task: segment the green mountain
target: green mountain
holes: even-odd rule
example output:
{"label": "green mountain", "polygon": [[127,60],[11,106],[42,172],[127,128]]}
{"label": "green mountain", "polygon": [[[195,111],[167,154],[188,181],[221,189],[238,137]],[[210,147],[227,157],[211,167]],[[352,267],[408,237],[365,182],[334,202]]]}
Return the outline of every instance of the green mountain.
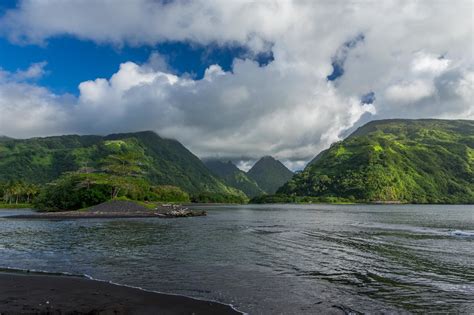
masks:
{"label": "green mountain", "polygon": [[0,143],[0,181],[19,180],[40,184],[51,182],[65,172],[81,170],[86,173],[99,169],[109,160],[121,154],[139,161],[142,175],[154,185],[171,185],[179,187],[191,194],[206,192],[239,195],[243,197],[243,193],[227,186],[220,180],[213,176],[201,161],[176,140],[165,139],[150,131],[145,132],[114,134],[106,136],[83,136],[73,135],[25,139],[3,139]]}
{"label": "green mountain", "polygon": [[311,196],[323,198],[340,198],[349,200],[375,202],[444,203],[474,203],[474,121],[462,120],[436,120],[432,119],[414,120],[396,120],[387,120],[373,121],[361,127],[343,141],[334,144],[327,150],[318,155],[302,172],[296,175],[277,192],[281,194],[300,196]]}
{"label": "green mountain", "polygon": [[291,179],[294,174],[279,161],[270,156],[264,156],[248,171],[247,175],[251,178],[256,181],[259,187],[269,194],[276,193],[277,189]]}
{"label": "green mountain", "polygon": [[255,180],[251,179],[246,173],[239,169],[230,161],[224,162],[217,160],[208,160],[203,162],[209,170],[216,176],[224,181],[224,183],[231,187],[233,187],[242,191],[249,197],[253,197],[261,195],[266,193],[258,186]]}

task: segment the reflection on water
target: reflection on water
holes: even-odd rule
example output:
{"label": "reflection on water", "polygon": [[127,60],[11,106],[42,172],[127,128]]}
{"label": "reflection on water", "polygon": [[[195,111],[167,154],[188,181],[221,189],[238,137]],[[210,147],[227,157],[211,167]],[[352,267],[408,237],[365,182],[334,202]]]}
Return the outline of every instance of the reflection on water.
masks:
{"label": "reflection on water", "polygon": [[[207,206],[209,216],[166,220],[151,218],[138,219],[41,221],[0,219],[0,267],[9,267],[84,274],[97,278],[153,290],[182,294],[234,304],[239,309],[252,313],[314,313],[323,305],[330,307],[335,306],[334,310],[351,309],[363,312],[386,311],[473,313],[474,307],[474,206],[326,205],[276,205],[254,206]],[[0,210],[0,216],[11,214],[13,210]]]}

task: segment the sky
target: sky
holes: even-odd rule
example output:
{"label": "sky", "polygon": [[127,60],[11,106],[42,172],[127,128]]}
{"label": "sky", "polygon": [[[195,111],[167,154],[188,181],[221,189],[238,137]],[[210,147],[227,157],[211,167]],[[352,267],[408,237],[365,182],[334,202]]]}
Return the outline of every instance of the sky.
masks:
{"label": "sky", "polygon": [[93,0],[76,1],[54,0],[1,0],[0,5],[0,134],[20,138],[66,134],[103,134],[144,130],[153,130],[164,137],[177,139],[201,158],[232,159],[244,170],[261,156],[272,155],[294,170],[300,169],[318,153],[370,120],[393,118],[421,118],[474,119],[474,0],[378,1],[315,0],[311,1],[269,0],[250,1],[200,0],[165,1],[149,0]]}

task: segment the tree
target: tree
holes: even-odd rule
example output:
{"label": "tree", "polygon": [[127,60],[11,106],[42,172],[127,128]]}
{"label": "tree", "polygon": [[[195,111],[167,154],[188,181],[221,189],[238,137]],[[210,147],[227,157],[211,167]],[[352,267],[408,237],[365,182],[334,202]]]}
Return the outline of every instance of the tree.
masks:
{"label": "tree", "polygon": [[139,160],[141,156],[138,152],[129,151],[124,153],[112,154],[106,157],[103,164],[102,170],[110,174],[120,176],[136,176],[142,174],[142,169]]}
{"label": "tree", "polygon": [[26,203],[30,203],[32,197],[36,196],[39,192],[39,188],[37,185],[31,184],[26,184],[25,191],[25,193],[27,197]]}
{"label": "tree", "polygon": [[143,174],[139,158],[144,156],[138,152],[133,151],[129,151],[108,155],[104,161],[102,169],[104,172],[110,174],[110,185],[112,186],[111,197],[116,198],[119,194],[122,188],[128,188],[129,180],[128,182],[127,177],[135,177]]}

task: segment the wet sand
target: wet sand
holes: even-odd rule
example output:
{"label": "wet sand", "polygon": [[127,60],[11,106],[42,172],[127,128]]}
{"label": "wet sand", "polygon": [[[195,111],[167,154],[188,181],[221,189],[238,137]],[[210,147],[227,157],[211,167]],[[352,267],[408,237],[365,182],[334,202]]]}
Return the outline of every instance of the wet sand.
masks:
{"label": "wet sand", "polygon": [[23,313],[32,314],[36,313],[57,314],[69,313],[78,314],[241,314],[229,306],[215,302],[203,301],[181,296],[170,295],[145,291],[80,277],[19,273],[13,273],[1,272],[0,277],[0,314]]}

